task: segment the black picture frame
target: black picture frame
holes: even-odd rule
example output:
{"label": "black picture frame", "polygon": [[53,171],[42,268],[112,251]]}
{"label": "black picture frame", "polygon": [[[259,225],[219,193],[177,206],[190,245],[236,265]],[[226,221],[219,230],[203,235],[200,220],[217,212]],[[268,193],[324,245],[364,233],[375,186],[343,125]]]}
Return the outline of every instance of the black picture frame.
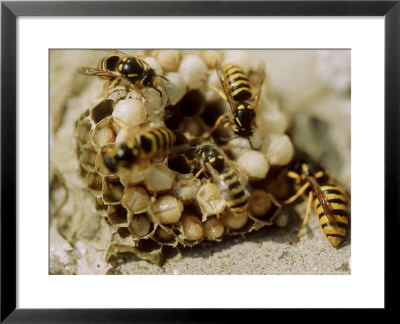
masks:
{"label": "black picture frame", "polygon": [[16,162],[16,68],[17,40],[16,19],[20,16],[247,16],[384,16],[385,24],[385,204],[385,309],[392,309],[395,303],[390,297],[390,292],[395,287],[394,282],[398,282],[398,275],[394,267],[388,267],[387,260],[399,254],[391,256],[388,251],[390,247],[389,240],[398,237],[400,226],[398,200],[400,196],[398,186],[400,178],[398,167],[400,152],[399,138],[400,68],[400,0],[394,1],[147,1],[62,2],[56,1],[28,2],[20,1],[16,2],[6,1],[1,3],[1,93],[6,95],[1,95],[1,322],[10,323],[51,323],[168,322],[186,323],[197,322],[223,322],[236,317],[238,310],[214,310],[212,316],[208,311],[180,309],[95,309],[22,309],[16,308],[17,293],[16,270]]}

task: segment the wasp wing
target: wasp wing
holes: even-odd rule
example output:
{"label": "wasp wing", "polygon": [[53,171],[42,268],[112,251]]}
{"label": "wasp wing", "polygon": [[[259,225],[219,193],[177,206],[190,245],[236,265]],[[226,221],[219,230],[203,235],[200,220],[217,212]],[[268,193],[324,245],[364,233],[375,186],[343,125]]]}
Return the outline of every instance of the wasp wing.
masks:
{"label": "wasp wing", "polygon": [[236,106],[231,92],[229,89],[228,83],[227,82],[220,62],[218,60],[215,64],[215,67],[222,86],[228,102],[230,105],[232,113],[234,113],[236,110]]}
{"label": "wasp wing", "polygon": [[110,52],[121,57],[131,57],[133,56],[126,53],[116,49],[107,49],[104,51]]}
{"label": "wasp wing", "polygon": [[79,67],[77,70],[77,72],[84,75],[95,76],[105,77],[109,78],[113,78],[120,77],[120,74],[117,72],[105,70],[101,70],[97,68],[89,67]]}
{"label": "wasp wing", "polygon": [[216,170],[208,163],[205,164],[208,173],[209,173],[213,182],[218,188],[223,195],[226,201],[233,201],[238,198],[237,195],[243,197],[241,194],[242,190],[247,199],[250,196],[246,188],[241,181],[239,176],[236,171],[232,168],[226,168],[221,174]]}
{"label": "wasp wing", "polygon": [[317,198],[324,211],[325,215],[328,219],[329,222],[331,226],[338,226],[335,216],[330,204],[327,199],[326,195],[325,194],[322,190],[320,186],[314,178],[308,176],[308,180],[311,184],[313,191]]}
{"label": "wasp wing", "polygon": [[115,54],[121,57],[130,58],[134,57],[134,58],[138,60],[144,64],[148,66],[150,66],[147,62],[142,59],[144,58],[148,58],[153,56],[147,55],[137,54],[133,54],[131,55],[119,50],[115,49],[109,49],[105,51],[107,51]]}
{"label": "wasp wing", "polygon": [[257,110],[259,102],[261,91],[263,84],[265,76],[265,64],[263,61],[259,61],[261,62],[258,64],[257,70],[254,74],[254,83],[256,87],[256,90],[254,98],[254,104],[253,104],[255,111]]}

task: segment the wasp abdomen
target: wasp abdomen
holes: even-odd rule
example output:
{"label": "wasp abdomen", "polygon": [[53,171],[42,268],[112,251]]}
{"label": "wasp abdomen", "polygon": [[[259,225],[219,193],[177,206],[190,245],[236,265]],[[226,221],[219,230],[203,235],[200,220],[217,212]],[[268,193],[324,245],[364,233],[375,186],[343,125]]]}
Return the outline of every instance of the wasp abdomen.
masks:
{"label": "wasp abdomen", "polygon": [[225,193],[226,197],[225,198],[227,205],[233,213],[237,214],[241,214],[247,211],[248,207],[248,197],[243,188],[243,187],[234,171],[231,169],[225,169],[220,175],[222,181],[226,184],[228,192]]}
{"label": "wasp abdomen", "polygon": [[149,131],[140,136],[141,147],[146,154],[156,154],[160,152],[165,151],[171,148],[174,144],[176,139],[175,135],[172,131],[167,128],[157,128]]}
{"label": "wasp abdomen", "polygon": [[232,94],[233,99],[236,101],[243,101],[251,98],[253,95],[249,80],[247,76],[238,66],[234,65],[227,65],[224,69],[224,73],[230,90]]}
{"label": "wasp abdomen", "polygon": [[[317,197],[314,200],[316,211],[319,217],[319,221],[324,233],[328,239],[335,248],[343,241],[346,235],[349,222],[349,215],[347,206],[346,201],[342,193],[336,186],[332,185],[326,185],[320,187],[326,199],[326,206],[322,205],[321,204]],[[333,225],[329,220],[329,216],[327,216],[327,213],[331,213],[331,217],[335,218],[335,222]]]}

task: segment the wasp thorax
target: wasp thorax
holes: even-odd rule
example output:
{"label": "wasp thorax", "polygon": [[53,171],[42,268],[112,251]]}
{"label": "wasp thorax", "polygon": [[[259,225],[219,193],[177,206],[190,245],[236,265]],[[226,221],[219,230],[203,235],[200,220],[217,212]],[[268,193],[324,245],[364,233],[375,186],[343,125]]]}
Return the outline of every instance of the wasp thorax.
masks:
{"label": "wasp thorax", "polygon": [[219,172],[223,172],[222,171],[224,167],[224,159],[222,153],[218,150],[212,145],[202,145],[197,151],[198,156],[201,158],[204,163],[210,163],[213,168]]}
{"label": "wasp thorax", "polygon": [[[251,135],[252,133],[252,127],[255,121],[256,115],[252,105],[247,103],[241,103],[240,105],[239,103],[237,110],[233,113],[234,121],[235,125],[239,128],[241,132],[245,132]],[[242,136],[244,135],[240,135],[238,136]]]}
{"label": "wasp thorax", "polygon": [[124,58],[120,64],[118,68],[119,72],[120,72],[126,77],[130,80],[136,80],[141,77],[144,71],[144,68],[142,63],[138,60],[134,58]]}

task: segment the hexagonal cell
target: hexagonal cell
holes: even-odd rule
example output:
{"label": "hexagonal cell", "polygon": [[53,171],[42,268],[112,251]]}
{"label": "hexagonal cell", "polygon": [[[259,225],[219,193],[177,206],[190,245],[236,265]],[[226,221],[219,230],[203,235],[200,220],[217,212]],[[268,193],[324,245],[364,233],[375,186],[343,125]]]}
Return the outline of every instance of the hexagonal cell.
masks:
{"label": "hexagonal cell", "polygon": [[152,232],[154,225],[145,214],[137,214],[139,215],[134,215],[131,222],[128,227],[128,229],[132,235],[133,235],[138,238],[142,238],[148,235]]}
{"label": "hexagonal cell", "polygon": [[175,174],[163,163],[151,164],[150,167],[146,169],[145,174],[145,180],[144,182],[146,187],[149,191],[153,193],[158,192],[163,192],[168,190],[172,187],[175,178]]}
{"label": "hexagonal cell", "polygon": [[92,137],[95,144],[101,147],[108,144],[114,143],[116,138],[116,132],[113,125],[112,121],[113,121],[111,116],[110,118],[104,119],[98,124],[96,126],[93,132],[93,136]]}
{"label": "hexagonal cell", "polygon": [[96,199],[95,197],[95,206],[96,210],[103,211],[107,210],[108,208],[109,207],[105,204],[104,203],[103,199],[101,197],[97,197]]}
{"label": "hexagonal cell", "polygon": [[175,239],[175,237],[172,230],[170,230],[168,231],[163,228],[164,227],[158,226],[155,232],[155,234],[154,239],[161,243],[165,243],[174,241]]}
{"label": "hexagonal cell", "polygon": [[101,174],[105,175],[109,175],[113,173],[113,172],[109,170],[106,166],[104,162],[104,158],[107,153],[113,150],[113,146],[111,145],[107,145],[107,146],[102,148],[98,153],[95,159],[95,167],[97,171]]}
{"label": "hexagonal cell", "polygon": [[202,92],[198,90],[191,90],[183,97],[179,103],[181,108],[181,111],[184,116],[186,116],[190,117],[201,113],[204,107],[205,103],[205,98]]}
{"label": "hexagonal cell", "polygon": [[111,224],[125,227],[128,226],[128,213],[126,209],[121,205],[109,205],[107,215],[108,213],[108,219]]}
{"label": "hexagonal cell", "polygon": [[114,107],[114,102],[115,101],[107,99],[109,100],[104,100],[102,101],[93,108],[91,112],[91,116],[93,120],[96,124],[98,123],[105,118],[111,115],[113,111]]}
{"label": "hexagonal cell", "polygon": [[123,238],[125,238],[129,236],[130,234],[131,236],[130,230],[129,232],[128,228],[124,227],[119,227],[117,231],[119,235]]}
{"label": "hexagonal cell", "polygon": [[87,170],[93,170],[95,165],[95,161],[97,153],[97,152],[92,149],[83,149],[81,152],[79,159],[79,164]]}
{"label": "hexagonal cell", "polygon": [[128,186],[130,187],[126,188],[122,203],[130,212],[135,213],[140,213],[144,211],[149,208],[150,202],[150,196],[145,188],[144,188],[140,186]]}
{"label": "hexagonal cell", "polygon": [[170,129],[174,130],[178,128],[183,118],[183,116],[181,112],[179,103],[175,105],[170,105],[165,108],[164,115],[164,120],[165,126],[169,128]]}
{"label": "hexagonal cell", "polygon": [[124,192],[124,187],[120,181],[119,177],[117,176],[108,176],[104,178],[103,187],[103,200],[107,203],[114,203],[119,202],[123,198]]}
{"label": "hexagonal cell", "polygon": [[215,101],[208,103],[205,105],[203,113],[201,115],[202,120],[204,121],[206,125],[212,127],[220,116],[224,114],[226,111],[223,102],[219,101]]}
{"label": "hexagonal cell", "polygon": [[101,191],[102,189],[102,178],[98,173],[90,172],[87,175],[87,186],[91,189],[95,191]]}
{"label": "hexagonal cell", "polygon": [[86,120],[79,121],[76,128],[76,137],[79,144],[80,145],[85,145],[90,139],[90,133],[92,126],[91,122],[89,120],[85,119]]}

